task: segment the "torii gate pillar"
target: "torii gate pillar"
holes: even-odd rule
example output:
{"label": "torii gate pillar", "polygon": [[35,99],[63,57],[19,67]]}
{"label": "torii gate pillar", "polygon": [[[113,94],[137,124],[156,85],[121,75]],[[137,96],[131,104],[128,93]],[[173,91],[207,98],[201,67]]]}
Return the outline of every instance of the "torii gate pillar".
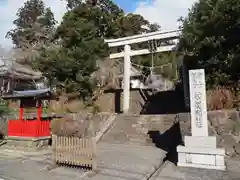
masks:
{"label": "torii gate pillar", "polygon": [[130,75],[131,63],[130,59],[131,55],[130,52],[131,54],[131,47],[129,45],[125,45],[124,48],[124,78],[123,85],[124,83],[123,94],[123,113],[126,114],[129,112],[130,98]]}

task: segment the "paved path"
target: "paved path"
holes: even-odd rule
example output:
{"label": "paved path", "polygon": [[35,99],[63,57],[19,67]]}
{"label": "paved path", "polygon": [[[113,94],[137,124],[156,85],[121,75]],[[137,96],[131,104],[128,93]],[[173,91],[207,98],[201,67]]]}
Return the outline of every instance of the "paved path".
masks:
{"label": "paved path", "polygon": [[98,169],[94,172],[89,172],[79,169],[59,167],[48,170],[51,165],[51,153],[49,150],[36,153],[11,151],[4,151],[0,148],[0,179],[9,180],[66,180],[149,180],[224,180],[240,180],[240,158],[236,159],[227,159],[227,166],[228,170],[225,172],[219,171],[188,168],[179,168],[169,162],[162,163],[165,153],[159,149],[148,146],[127,145],[103,143],[98,143]]}
{"label": "paved path", "polygon": [[98,163],[98,171],[95,175],[91,177],[85,179],[98,180],[141,180],[146,179],[161,166],[164,159],[166,155],[163,151],[154,147],[146,146],[128,145],[102,143],[98,145],[101,150],[98,156],[100,157]]}
{"label": "paved path", "polygon": [[169,162],[165,162],[163,166],[161,166],[158,170],[149,180],[240,180],[240,163],[239,159],[237,160],[229,160],[231,159],[227,160],[227,164],[228,170],[226,171],[219,171],[202,169],[190,168],[182,168],[176,167],[173,163]]}
{"label": "paved path", "polygon": [[133,145],[110,144],[106,143],[98,143],[98,168],[96,172],[89,173],[83,170],[79,169],[60,167],[55,168],[49,171],[48,168],[51,164],[51,153],[47,151],[39,153],[25,153],[10,151],[0,151],[0,178],[7,180],[41,180],[45,179],[50,180],[65,180],[69,179],[73,180],[77,179],[106,180],[140,180],[145,179],[151,175],[161,164],[166,153],[159,149],[152,147],[148,147]]}
{"label": "paved path", "polygon": [[0,159],[0,178],[7,180],[41,180],[45,179],[50,180],[54,180],[79,179],[84,176],[86,172],[82,170],[77,170],[77,171],[69,168],[65,168],[62,172],[60,167],[55,169],[51,171],[48,171],[48,167],[52,166],[51,165],[51,160],[49,156],[50,154],[45,152],[45,153],[34,154],[24,153],[24,154],[16,152],[17,153],[7,152],[1,152]]}

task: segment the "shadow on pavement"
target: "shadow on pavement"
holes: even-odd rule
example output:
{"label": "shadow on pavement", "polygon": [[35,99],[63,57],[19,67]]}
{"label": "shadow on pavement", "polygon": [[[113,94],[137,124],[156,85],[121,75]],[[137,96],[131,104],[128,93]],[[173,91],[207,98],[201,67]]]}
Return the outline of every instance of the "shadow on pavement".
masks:
{"label": "shadow on pavement", "polygon": [[161,133],[158,131],[149,131],[148,134],[152,141],[155,145],[156,147],[161,149],[167,152],[167,155],[165,159],[163,160],[165,161],[167,160],[172,162],[175,164],[177,164],[178,160],[177,151],[177,146],[179,145],[183,145],[183,142],[180,129],[180,125],[179,123],[180,122],[176,123],[169,129],[163,133]]}

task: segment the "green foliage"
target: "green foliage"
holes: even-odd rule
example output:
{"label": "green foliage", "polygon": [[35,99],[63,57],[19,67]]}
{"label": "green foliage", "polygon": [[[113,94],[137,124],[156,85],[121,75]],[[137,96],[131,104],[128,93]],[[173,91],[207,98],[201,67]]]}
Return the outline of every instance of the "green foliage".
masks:
{"label": "green foliage", "polygon": [[133,57],[132,61],[136,64],[142,65],[144,67],[140,69],[145,76],[148,76],[150,73],[150,67],[152,67],[152,58],[153,60],[153,73],[162,75],[162,76],[171,80],[177,80],[178,78],[178,69],[181,57],[182,56],[174,52],[171,52],[167,53],[158,53],[151,55],[153,54],[137,57]]}
{"label": "green foliage", "polygon": [[10,110],[8,106],[8,102],[3,100],[0,100],[0,115],[2,115],[10,113]]}
{"label": "green foliage", "polygon": [[182,19],[183,25],[183,34],[180,42],[181,50],[185,55],[192,56],[193,61],[195,61],[196,68],[204,68],[207,75],[206,79],[209,87],[219,85],[235,86],[239,85],[240,71],[240,64],[239,60],[240,54],[240,40],[239,36],[240,28],[240,0],[201,0],[195,4],[190,11],[186,19]]}
{"label": "green foliage", "polygon": [[100,112],[101,112],[101,107],[93,102],[91,101],[87,102],[86,101],[84,108],[94,114],[96,114]]}
{"label": "green foliage", "polygon": [[161,74],[165,77],[171,80],[177,80],[178,78],[178,71],[179,63],[181,56],[178,54],[174,52],[169,52],[171,53],[167,53],[159,55],[157,57],[154,65],[157,67],[153,69],[156,74]]}
{"label": "green foliage", "polygon": [[[64,91],[68,93],[73,92],[79,92],[81,98],[88,101],[94,91],[96,86],[96,82],[91,76],[97,69],[96,61],[103,59],[108,56],[109,51],[107,46],[104,42],[104,38],[115,38],[123,36],[138,34],[145,31],[141,26],[144,25],[151,25],[140,15],[129,14],[125,16],[122,9],[115,5],[111,0],[98,1],[98,6],[93,6],[89,4],[89,0],[86,4],[81,1],[69,1],[68,4],[69,11],[64,15],[62,23],[57,28],[55,35],[55,39],[59,45],[58,47],[48,48],[43,49],[39,58],[34,61],[34,67],[42,72],[44,76],[48,78],[53,83],[59,87],[60,85]],[[150,27],[153,29],[159,27],[154,24]],[[120,51],[117,48],[116,51]]]}
{"label": "green foliage", "polygon": [[[13,41],[16,46],[20,48],[29,48],[29,45],[35,47],[35,44],[41,44],[38,49],[38,56],[30,63],[35,69],[41,71],[44,77],[49,80],[49,85],[57,87],[57,89],[68,93],[75,92],[79,92],[79,97],[83,98],[85,101],[89,101],[89,97],[91,97],[96,87],[96,81],[91,75],[98,69],[96,61],[103,59],[109,55],[108,45],[104,43],[104,39],[116,38],[126,36],[138,34],[145,32],[158,30],[160,27],[156,24],[151,24],[140,15],[132,14],[125,15],[122,9],[110,0],[100,0],[96,1],[92,0],[85,1],[81,0],[67,0],[68,11],[66,12],[60,25],[55,29],[56,22],[50,9],[45,7],[42,0],[29,0],[19,10],[17,14],[17,18],[13,23],[18,27],[7,34]],[[122,49],[117,48],[112,50],[118,52]],[[146,30],[141,26],[149,27],[150,30]],[[136,45],[136,49],[145,45]],[[43,36],[43,34],[49,34],[49,36]],[[45,29],[49,31],[41,31]],[[35,27],[42,27],[37,29]]]}
{"label": "green foliage", "polygon": [[107,33],[104,27],[108,18],[107,14],[102,13],[99,8],[92,8],[84,4],[66,13],[61,24],[57,29],[55,36],[55,39],[59,42],[61,46],[50,49],[43,49],[40,57],[35,62],[35,67],[39,70],[52,82],[56,80],[58,88],[60,85],[66,93],[76,92],[80,92],[80,97],[85,99],[93,94],[95,83],[91,76],[92,73],[97,70],[96,61],[97,60],[107,56],[107,47],[102,37]]}
{"label": "green foliage", "polygon": [[41,42],[42,43],[47,43],[51,37],[49,36],[53,33],[54,29],[54,26],[56,23],[54,16],[50,9],[51,8],[45,8],[45,6],[42,0],[29,0],[25,2],[23,7],[19,8],[19,9],[16,15],[17,15],[17,19],[13,21],[13,23],[16,27],[8,32],[6,36],[8,38],[12,39],[14,45],[18,48],[29,48]]}

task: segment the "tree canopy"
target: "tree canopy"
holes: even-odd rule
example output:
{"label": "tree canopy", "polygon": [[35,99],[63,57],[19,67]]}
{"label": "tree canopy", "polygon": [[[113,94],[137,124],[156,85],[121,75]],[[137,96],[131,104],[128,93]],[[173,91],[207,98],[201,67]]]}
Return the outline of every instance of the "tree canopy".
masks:
{"label": "tree canopy", "polygon": [[[143,32],[159,30],[159,26],[155,24],[151,24],[141,16],[136,14],[124,14],[123,10],[120,8],[110,0],[99,0],[95,3],[92,1],[87,1],[75,0],[73,1],[68,1],[68,10],[65,14],[61,23],[54,30],[54,34],[51,39],[54,45],[42,46],[39,55],[32,63],[34,68],[42,72],[44,76],[48,79],[50,83],[62,88],[62,90],[68,93],[71,92],[80,92],[80,97],[87,99],[91,96],[97,84],[92,75],[98,68],[97,61],[102,60],[109,56],[109,50],[107,46],[104,42],[104,39],[121,37],[131,35],[139,34]],[[25,8],[20,8],[19,12],[25,11],[29,13],[31,9],[38,8],[40,13],[34,16],[44,17],[46,18],[35,18],[35,22],[39,22],[43,25],[49,24],[49,28],[54,26],[53,19],[48,17],[54,17],[47,14],[43,7],[45,7],[41,0],[30,0],[25,3]],[[24,18],[24,22],[27,18],[18,14],[18,19]],[[13,32],[24,29],[21,25]],[[150,30],[142,28],[144,26],[148,26]],[[14,36],[11,37],[14,41]],[[14,43],[17,45],[20,43]]]}
{"label": "tree canopy", "polygon": [[50,46],[53,42],[53,36],[55,32],[55,26],[57,22],[54,18],[54,14],[52,12],[50,8],[46,7],[42,0],[27,0],[22,7],[20,7],[16,14],[18,18],[14,20],[13,23],[16,26],[8,32],[7,31],[6,37],[12,40],[14,46],[13,50],[15,59],[22,64],[32,65],[33,59],[39,56],[40,50],[41,48]]}
{"label": "tree canopy", "polygon": [[180,42],[180,51],[184,53],[185,55],[190,56],[195,65],[195,68],[204,68],[207,75],[206,79],[209,86],[221,85],[234,86],[239,85],[240,73],[240,25],[240,0],[199,0],[199,2],[195,3],[188,15],[188,17],[182,20],[183,24],[183,31],[182,38]]}
{"label": "tree canopy", "polygon": [[29,48],[33,46],[35,46],[40,43],[44,44],[51,39],[51,35],[53,34],[56,23],[54,16],[50,8],[46,8],[42,0],[30,0],[25,2],[23,7],[19,8],[19,9],[16,15],[17,15],[17,19],[13,21],[13,23],[16,27],[8,32],[6,36],[12,39],[14,45],[18,48]]}

